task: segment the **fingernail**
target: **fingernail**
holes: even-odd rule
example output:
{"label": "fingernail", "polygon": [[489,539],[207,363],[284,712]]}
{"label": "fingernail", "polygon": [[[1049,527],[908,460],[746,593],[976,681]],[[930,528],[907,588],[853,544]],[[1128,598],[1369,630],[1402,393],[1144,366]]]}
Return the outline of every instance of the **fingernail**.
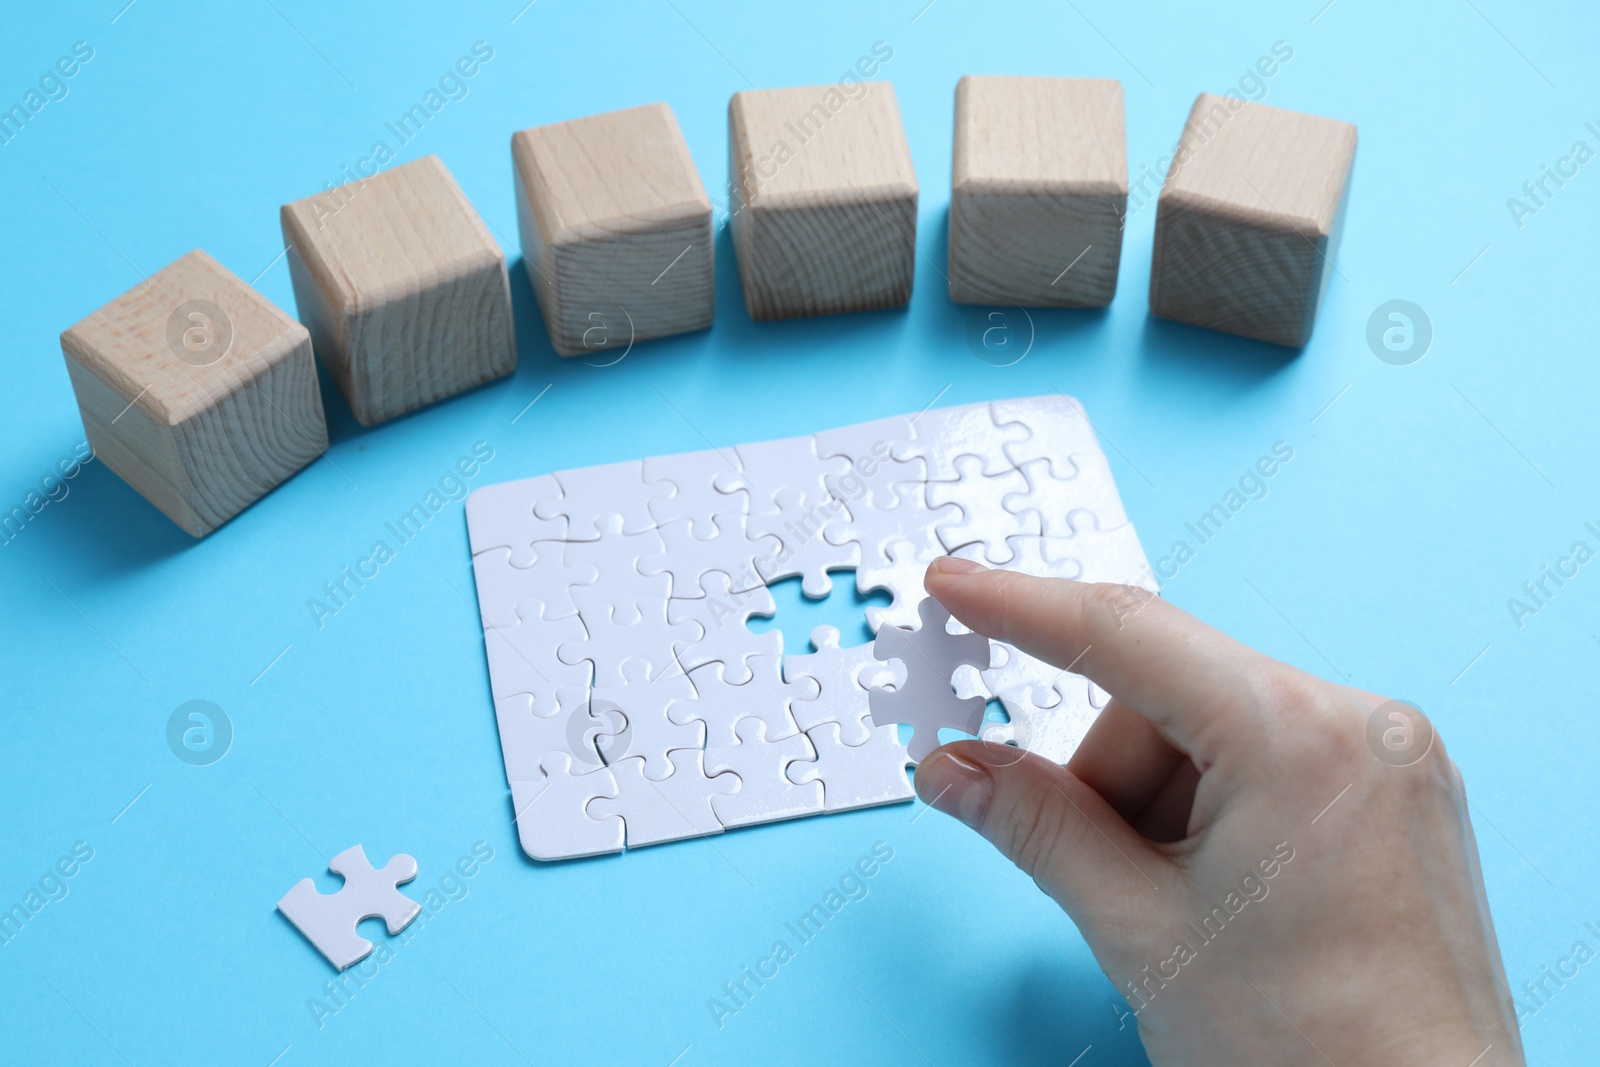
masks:
{"label": "fingernail", "polygon": [[931,569],[939,573],[958,575],[970,574],[988,569],[976,561],[946,555],[936,558],[931,564]]}
{"label": "fingernail", "polygon": [[975,830],[981,828],[983,817],[993,791],[993,780],[984,768],[947,752],[940,751],[933,754],[919,766],[915,779],[915,787],[919,797],[929,806],[958,819]]}

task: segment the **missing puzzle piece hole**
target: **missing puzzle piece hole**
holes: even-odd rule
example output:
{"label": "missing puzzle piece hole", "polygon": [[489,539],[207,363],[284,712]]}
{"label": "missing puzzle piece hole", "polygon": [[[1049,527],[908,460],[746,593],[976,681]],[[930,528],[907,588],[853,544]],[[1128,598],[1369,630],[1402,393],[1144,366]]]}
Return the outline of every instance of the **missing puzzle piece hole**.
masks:
{"label": "missing puzzle piece hole", "polygon": [[781,634],[783,651],[791,656],[814,651],[809,636],[817,626],[834,626],[840,632],[840,645],[850,647],[872,641],[874,636],[867,622],[868,607],[888,608],[893,598],[882,589],[863,594],[856,589],[853,567],[829,572],[834,581],[832,592],[824,598],[810,598],[803,594],[801,577],[787,578],[768,586],[776,606],[775,615],[751,617],[746,626],[757,634],[776,629]]}

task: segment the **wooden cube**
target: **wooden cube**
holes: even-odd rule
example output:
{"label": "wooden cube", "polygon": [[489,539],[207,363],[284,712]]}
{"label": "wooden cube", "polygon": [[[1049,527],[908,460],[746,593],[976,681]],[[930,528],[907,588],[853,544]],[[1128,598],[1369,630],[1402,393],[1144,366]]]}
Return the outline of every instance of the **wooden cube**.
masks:
{"label": "wooden cube", "polygon": [[517,357],[504,255],[440,159],[431,155],[325,193],[282,206],[280,216],[300,318],[310,330],[315,348],[360,424],[375,424],[513,372]]}
{"label": "wooden cube", "polygon": [[1308,342],[1322,296],[1333,271],[1357,138],[1356,128],[1348,123],[1203,93],[1194,104],[1159,199],[1150,289],[1150,309],[1158,316],[1291,347]]}
{"label": "wooden cube", "polygon": [[187,254],[75,324],[61,335],[61,346],[93,453],[191,535],[203,537],[326,450],[327,432],[308,331],[201,250]]}
{"label": "wooden cube", "polygon": [[554,350],[564,356],[591,354],[645,340],[706,328],[711,324],[714,306],[712,208],[671,107],[656,103],[516,132],[512,144],[521,244]]}
{"label": "wooden cube", "polygon": [[765,320],[903,306],[910,300],[914,273],[918,188],[894,90],[887,81],[735,93],[729,107],[731,227],[747,309],[752,319]]}
{"label": "wooden cube", "polygon": [[949,297],[959,303],[1057,307],[1101,307],[1110,303],[1116,290],[1128,189],[1123,90],[1119,81],[1086,78],[966,76],[957,84],[948,265]]}

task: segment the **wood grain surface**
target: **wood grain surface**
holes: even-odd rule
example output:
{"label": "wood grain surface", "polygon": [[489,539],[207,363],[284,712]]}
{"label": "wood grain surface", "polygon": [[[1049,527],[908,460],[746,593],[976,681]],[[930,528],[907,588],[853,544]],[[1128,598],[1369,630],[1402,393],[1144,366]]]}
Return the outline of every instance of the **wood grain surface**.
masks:
{"label": "wood grain surface", "polygon": [[203,251],[196,249],[81,320],[61,335],[62,349],[91,447],[101,460],[190,534],[203,537],[327,449],[327,434],[309,335],[301,326]]}
{"label": "wood grain surface", "polygon": [[516,132],[512,140],[520,236],[530,275],[553,346],[561,356],[599,355],[628,343],[710,327],[714,309],[712,208],[674,113],[666,104],[656,103]]}
{"label": "wood grain surface", "polygon": [[380,422],[512,372],[517,361],[508,280],[503,253],[440,159],[431,155],[334,190],[285,205],[280,213],[299,314],[311,333],[313,346],[363,426]]}
{"label": "wood grain surface", "polygon": [[1357,138],[1356,128],[1349,123],[1203,93],[1194,104],[1159,200],[1150,291],[1150,310],[1158,316],[1292,347],[1303,346],[1310,337],[1321,298],[1332,275]]}
{"label": "wood grain surface", "polygon": [[1127,164],[1123,90],[1119,81],[1101,79],[968,75],[958,83],[956,94],[948,269],[949,297],[963,304],[1092,307],[1108,305],[1116,291],[1127,197]]}
{"label": "wood grain surface", "polygon": [[729,105],[730,170],[733,237],[747,309],[753,319],[764,320],[901,306],[909,302],[914,274],[918,187],[894,90],[888,82],[860,82],[849,86],[833,85],[738,92]]}

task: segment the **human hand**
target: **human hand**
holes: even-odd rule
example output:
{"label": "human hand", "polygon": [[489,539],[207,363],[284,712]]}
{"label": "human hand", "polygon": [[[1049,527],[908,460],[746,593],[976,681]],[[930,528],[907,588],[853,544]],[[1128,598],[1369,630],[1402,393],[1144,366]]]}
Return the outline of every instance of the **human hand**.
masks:
{"label": "human hand", "polygon": [[[1523,1064],[1521,1042],[1489,912],[1459,772],[1416,709],[1346,686],[1325,682],[1247,648],[1142,589],[1031,577],[944,556],[929,566],[924,587],[969,628],[1086,676],[1114,695],[1065,768],[1012,747],[971,740],[944,745],[919,765],[914,784],[923,801],[977,829],[1067,911],[1134,1015],[1146,1050],[1155,1065],[1422,1063],[1458,1067]],[[1387,730],[1411,747],[1369,743]]]}

